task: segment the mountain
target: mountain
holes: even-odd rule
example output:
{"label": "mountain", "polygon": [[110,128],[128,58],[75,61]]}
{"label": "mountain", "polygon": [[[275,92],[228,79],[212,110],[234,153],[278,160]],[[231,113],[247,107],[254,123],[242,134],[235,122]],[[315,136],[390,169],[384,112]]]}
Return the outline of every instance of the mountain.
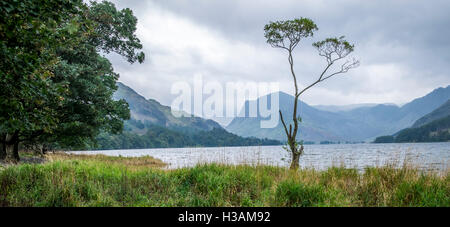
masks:
{"label": "mountain", "polygon": [[103,132],[97,138],[97,145],[88,149],[128,149],[151,148],[186,147],[211,146],[242,146],[265,145],[280,145],[280,142],[275,140],[243,137],[228,132],[215,121],[193,116],[187,117],[176,117],[172,115],[170,107],[164,106],[155,100],[151,99],[146,99],[121,82],[117,83],[118,89],[115,93],[113,98],[117,100],[122,99],[128,102],[131,116],[130,120],[124,121],[124,130],[121,134],[115,135]]}
{"label": "mountain", "polygon": [[193,133],[181,132],[168,129],[167,128],[155,125],[150,125],[146,127],[147,131],[145,134],[141,135],[126,130],[122,133],[118,135],[114,135],[105,133],[100,134],[97,139],[97,147],[94,149],[131,149],[154,148],[165,148],[188,147],[206,147],[229,146],[244,146],[267,145],[280,145],[279,141],[270,140],[266,139],[248,138],[241,137],[228,132],[222,128],[215,128],[209,131],[200,131]]}
{"label": "mountain", "polygon": [[[407,128],[412,126],[416,120],[434,110],[447,101],[450,97],[450,85],[445,88],[438,88],[424,96],[416,99],[400,107],[393,105],[382,104],[372,107],[367,108],[367,107],[360,108],[345,112],[341,112],[341,114],[359,121],[363,121],[376,131],[372,136],[373,137],[381,135],[392,134],[402,129]],[[374,139],[369,137],[366,139]]]}
{"label": "mountain", "polygon": [[430,113],[422,117],[415,122],[412,126],[414,128],[416,128],[422,126],[431,122],[438,119],[443,118],[450,115],[450,98],[449,100],[439,107]]}
{"label": "mountain", "polygon": [[374,143],[390,143],[394,142],[398,143],[411,142],[446,142],[450,141],[450,115],[433,120],[417,127],[413,127],[404,129],[390,136],[380,136],[375,139]]}
{"label": "mountain", "polygon": [[450,99],[441,106],[417,120],[412,126],[412,127],[404,129],[390,136],[380,136],[375,139],[374,143],[381,143],[404,142],[441,142],[450,140]]}
{"label": "mountain", "polygon": [[[123,99],[128,102],[132,120],[139,121],[143,123],[148,122],[152,125],[156,125],[175,130],[199,131],[208,131],[217,128],[223,128],[216,122],[191,115],[191,117],[182,117],[178,118],[172,115],[170,107],[161,105],[158,101],[151,99],[146,99],[129,87],[119,82],[117,84],[118,88],[113,97],[116,100]],[[140,134],[145,133],[145,129],[136,127],[132,124],[127,124],[136,132]]]}
{"label": "mountain", "polygon": [[[345,111],[337,111],[333,112],[321,110],[313,107],[303,102],[299,102],[297,111],[303,120],[300,127],[299,139],[307,141],[321,141],[325,140],[332,141],[369,141],[380,135],[392,134],[410,126],[421,117],[429,113],[450,99],[450,85],[445,88],[439,88],[424,96],[416,99],[400,107],[392,104],[381,104],[373,106],[364,106]],[[280,122],[275,128],[267,129],[260,129],[259,122],[263,119],[259,116],[254,118],[246,117],[236,117],[226,128],[227,130],[238,135],[254,136],[260,138],[269,138],[281,140],[285,140],[284,130]],[[294,97],[280,91],[279,96],[280,108],[286,119],[292,118],[288,115],[292,114]],[[259,103],[260,99],[246,102],[245,106],[248,107],[251,102],[255,102]]]}
{"label": "mountain", "polygon": [[[326,140],[335,141],[343,141],[360,140],[365,138],[364,134],[371,134],[371,129],[368,129],[364,122],[357,122],[352,119],[341,114],[326,111],[322,111],[310,106],[303,102],[299,101],[298,108],[298,112],[302,118],[302,122],[299,128],[299,139],[306,141],[312,141],[317,142]],[[260,128],[260,121],[266,119],[259,116],[254,118],[246,117],[236,117],[226,128],[227,130],[238,135],[243,135],[254,136],[260,138],[268,138],[280,140],[285,140],[285,136],[283,127],[280,120],[275,128]],[[294,97],[283,92],[279,92],[279,107],[282,112],[287,125],[292,122],[291,117]],[[246,107],[251,106],[254,101],[259,108],[260,97],[259,99],[245,102]],[[270,106],[271,94],[261,98],[267,98]],[[353,135],[363,135],[356,137]]]}
{"label": "mountain", "polygon": [[361,104],[340,105],[317,105],[311,106],[319,110],[327,111],[331,112],[335,112],[350,111],[358,108],[365,107],[372,107],[377,105],[379,104],[371,103],[363,103]]}

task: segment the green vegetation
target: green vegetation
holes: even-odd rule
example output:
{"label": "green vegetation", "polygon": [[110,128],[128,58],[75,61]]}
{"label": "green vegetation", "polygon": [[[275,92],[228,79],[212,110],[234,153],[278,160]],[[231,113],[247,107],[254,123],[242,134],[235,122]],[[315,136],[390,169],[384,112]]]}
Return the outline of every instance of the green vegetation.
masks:
{"label": "green vegetation", "polygon": [[374,141],[374,143],[394,143],[395,141],[395,137],[393,136],[379,136],[381,137],[377,137]]}
{"label": "green vegetation", "polygon": [[129,149],[152,148],[185,147],[209,147],[232,146],[245,146],[268,145],[280,145],[281,143],[275,140],[252,138],[245,138],[232,134],[221,128],[215,128],[209,131],[176,131],[154,125],[148,125],[145,127],[147,131],[143,136],[129,131],[124,131],[123,133],[116,135],[105,133],[99,135],[96,146],[89,148],[90,149]]}
{"label": "green vegetation", "polygon": [[417,128],[409,128],[399,131],[396,135],[392,136],[387,136],[377,137],[373,143],[384,143],[395,142],[399,143],[410,142],[445,142],[450,141],[450,114],[448,116],[431,122]]}
{"label": "green vegetation", "polygon": [[143,47],[135,34],[137,21],[130,9],[117,10],[113,4],[107,1],[86,3],[80,0],[25,0],[23,1],[0,1],[0,8],[0,91],[0,158],[16,163],[19,159],[18,151],[19,143],[28,147],[39,146],[43,151],[50,147],[62,147],[81,148],[93,143],[97,135],[102,131],[117,133],[122,131],[124,119],[129,119],[130,115],[127,103],[123,100],[112,100],[119,75],[113,71],[111,63],[102,55],[112,52],[124,57],[130,63],[143,62],[145,55],[139,51]]}
{"label": "green vegetation", "polygon": [[334,167],[324,171],[306,170],[292,171],[285,168],[269,166],[230,166],[217,164],[199,165],[195,167],[172,170],[164,170],[152,167],[160,166],[160,162],[149,157],[135,158],[96,156],[85,156],[58,154],[48,156],[49,162],[42,164],[26,164],[10,166],[0,171],[0,206],[446,206],[450,206],[450,176],[449,172],[439,174],[435,173],[425,173],[409,167],[395,168],[391,166],[366,169],[363,174],[354,169]]}
{"label": "green vegetation", "polygon": [[89,149],[129,149],[152,148],[183,147],[202,147],[225,146],[243,146],[266,145],[280,145],[280,141],[266,139],[246,138],[230,133],[225,130],[216,122],[198,117],[193,116],[187,117],[185,116],[177,118],[172,115],[170,107],[162,105],[155,100],[150,99],[146,99],[127,86],[122,83],[118,82],[118,89],[114,95],[114,99],[124,99],[129,105],[131,115],[131,119],[124,122],[124,132],[120,134],[113,134],[105,132],[100,134],[97,138],[96,144],[86,148]]}
{"label": "green vegetation", "polygon": [[440,106],[436,109],[431,112],[432,113],[427,114],[419,119],[413,124],[412,128],[416,128],[427,124],[430,123],[435,120],[441,119],[450,115],[450,98],[449,100]]}
{"label": "green vegetation", "polygon": [[431,122],[420,127],[416,128],[411,128],[405,129],[401,131],[396,135],[395,142],[443,142],[450,141],[450,114],[448,116]]}

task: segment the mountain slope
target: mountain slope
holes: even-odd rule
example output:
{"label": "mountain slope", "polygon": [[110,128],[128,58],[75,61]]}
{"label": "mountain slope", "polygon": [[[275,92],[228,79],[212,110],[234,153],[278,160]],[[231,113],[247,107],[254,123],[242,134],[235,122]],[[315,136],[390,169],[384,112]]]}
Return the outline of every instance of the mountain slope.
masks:
{"label": "mountain slope", "polygon": [[[340,114],[316,109],[303,102],[299,102],[298,108],[298,112],[302,118],[302,122],[299,128],[300,131],[299,138],[305,141],[314,141],[316,142],[325,140],[338,141],[349,141],[353,139],[358,140],[364,138],[364,134],[370,133],[370,130],[365,130],[364,122],[356,122],[350,118],[347,117]],[[263,129],[259,127],[260,123],[264,118],[259,116],[255,118],[243,117],[236,117],[226,128],[228,130],[239,135],[243,135],[254,136],[260,138],[268,138],[280,140],[285,140],[285,136],[283,127],[280,120],[275,128],[271,128]],[[292,109],[294,101],[294,97],[288,94],[279,91],[279,107],[282,112],[287,125],[292,122]],[[246,102],[245,107],[251,106],[250,102],[256,102],[259,108],[260,97],[259,99]],[[268,98],[269,106],[272,94],[261,98]],[[356,136],[353,135],[363,135],[354,137]]]}
{"label": "mountain slope", "polygon": [[101,133],[97,138],[97,144],[89,149],[128,149],[151,148],[186,147],[211,146],[245,146],[268,145],[280,145],[280,141],[265,139],[242,137],[228,132],[224,129],[216,122],[212,120],[208,120],[198,117],[183,117],[177,118],[172,115],[170,107],[164,106],[155,100],[150,99],[146,99],[124,84],[118,83],[118,89],[114,95],[114,99],[123,99],[128,102],[131,114],[131,119],[124,122],[124,130],[121,134],[115,135],[107,133]]}
{"label": "mountain slope", "polygon": [[317,105],[311,106],[319,110],[331,112],[335,112],[350,111],[358,108],[367,107],[372,107],[377,105],[379,104],[369,103],[363,103],[361,104],[340,105]]}
{"label": "mountain slope", "polygon": [[[372,140],[376,137],[381,135],[392,134],[402,129],[409,127],[417,120],[421,117],[437,108],[450,98],[450,85],[445,88],[438,88],[425,96],[416,99],[400,107],[389,104],[381,104],[373,106],[367,106],[361,107],[347,111],[340,111],[332,112],[320,110],[308,105],[301,101],[298,106],[298,112],[304,121],[300,124],[300,129],[299,138],[306,141],[320,141],[324,140],[337,141],[353,141]],[[261,138],[271,138],[281,140],[285,140],[284,130],[280,122],[275,128],[269,129],[261,129],[258,124],[262,118],[258,116],[257,118],[243,117],[237,117],[225,128],[228,130],[239,135],[255,136]],[[285,117],[285,120],[291,118],[293,107],[294,97],[285,93],[280,92],[279,97],[280,109]],[[259,103],[260,99],[253,101],[249,101]],[[250,106],[248,101],[245,106]]]}
{"label": "mountain slope", "polygon": [[[198,131],[198,130],[207,131],[217,128],[222,128],[217,122],[193,116],[189,117],[183,117],[177,118],[172,115],[170,107],[161,105],[160,103],[152,99],[146,99],[127,86],[122,83],[118,82],[118,89],[114,95],[114,99],[125,99],[129,105],[131,115],[131,119],[140,121],[143,123],[148,122],[153,125],[157,125],[171,129],[179,130]],[[137,132],[141,134],[145,133],[145,130],[133,128]]]}
{"label": "mountain slope", "polygon": [[438,119],[443,118],[450,115],[450,98],[449,100],[439,107],[430,113],[417,120],[413,125],[412,127],[415,128],[422,126],[431,122]]}

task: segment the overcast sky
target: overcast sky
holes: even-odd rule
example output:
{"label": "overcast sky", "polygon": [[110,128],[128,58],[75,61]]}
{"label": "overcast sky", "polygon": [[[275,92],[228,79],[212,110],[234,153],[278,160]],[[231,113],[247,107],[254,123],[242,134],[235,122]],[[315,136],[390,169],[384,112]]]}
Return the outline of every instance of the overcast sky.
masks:
{"label": "overcast sky", "polygon": [[283,50],[271,48],[265,41],[263,27],[269,21],[308,17],[316,23],[319,29],[312,38],[302,41],[296,49],[294,55],[295,68],[300,87],[314,81],[326,63],[310,44],[325,38],[345,35],[347,39],[355,44],[355,55],[361,62],[361,66],[348,73],[326,81],[308,91],[301,99],[310,105],[339,105],[361,103],[391,103],[402,104],[424,95],[436,88],[450,84],[449,64],[450,60],[450,1],[446,0],[425,1],[405,0],[368,1],[364,0],[329,1],[313,0],[304,1],[294,0],[278,1],[248,0],[167,0],[152,1],[130,0],[114,1],[118,8],[131,8],[138,19],[137,34],[143,43],[146,59],[146,63],[129,65],[123,58],[109,55],[115,69],[120,75],[120,80],[147,98],[155,99],[166,105],[170,105],[175,96],[169,93],[173,82],[182,81],[192,82],[193,75],[201,73],[206,81],[218,81],[222,83],[233,81],[280,82],[281,90],[293,95],[293,86],[286,54]]}

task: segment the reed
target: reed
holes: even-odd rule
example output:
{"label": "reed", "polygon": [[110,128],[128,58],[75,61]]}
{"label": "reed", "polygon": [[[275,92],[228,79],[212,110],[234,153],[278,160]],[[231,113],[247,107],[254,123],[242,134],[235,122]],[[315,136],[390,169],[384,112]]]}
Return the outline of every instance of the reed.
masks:
{"label": "reed", "polygon": [[79,155],[56,154],[48,157],[48,162],[41,164],[25,164],[7,167],[0,171],[0,206],[446,206],[450,206],[450,171],[438,172],[425,172],[408,165],[397,166],[389,165],[367,168],[362,172],[355,169],[340,167],[332,167],[326,170],[303,169],[296,171],[291,171],[285,168],[265,165],[248,165],[200,164],[194,167],[169,170],[158,168],[165,164],[148,156],[138,158]]}

